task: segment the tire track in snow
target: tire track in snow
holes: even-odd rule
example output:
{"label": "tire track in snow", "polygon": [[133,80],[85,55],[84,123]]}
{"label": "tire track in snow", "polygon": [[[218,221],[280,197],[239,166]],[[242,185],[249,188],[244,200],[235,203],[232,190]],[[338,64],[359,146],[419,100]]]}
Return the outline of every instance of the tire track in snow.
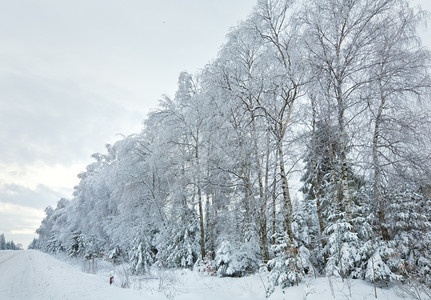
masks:
{"label": "tire track in snow", "polygon": [[[5,251],[4,253],[0,252],[1,256],[0,257],[0,265],[7,261],[12,259],[19,254],[21,253],[16,252],[18,253],[8,252],[10,251]],[[15,252],[18,250],[13,251]],[[7,254],[11,253],[10,254],[10,255]],[[6,258],[3,258],[4,257]]]}

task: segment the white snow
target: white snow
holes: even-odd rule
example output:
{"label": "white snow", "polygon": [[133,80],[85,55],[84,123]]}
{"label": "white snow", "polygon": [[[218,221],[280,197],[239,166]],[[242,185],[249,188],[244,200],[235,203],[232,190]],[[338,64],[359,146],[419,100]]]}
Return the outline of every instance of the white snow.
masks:
{"label": "white snow", "polygon": [[[140,299],[159,300],[164,299],[193,300],[248,299],[254,300],[265,299],[266,274],[255,275],[242,278],[223,278],[201,274],[187,270],[165,271],[154,272],[146,277],[129,277],[130,284],[136,289],[127,289],[119,287],[125,278],[121,272],[121,268],[112,266],[105,262],[99,262],[97,274],[82,273],[80,264],[71,264],[39,251],[0,251],[0,300],[19,299],[104,299]],[[277,289],[269,299],[274,300],[290,299],[294,300],[359,299],[375,299],[373,286],[361,280],[351,280],[343,282],[338,279],[319,278],[315,279],[310,278],[305,280],[302,284],[283,290]],[[403,299],[395,293],[395,289],[377,289],[378,299]],[[115,285],[109,286],[109,271],[114,271]]]}
{"label": "white snow", "polygon": [[47,254],[37,251],[0,251],[0,299],[8,300],[11,299],[66,299],[127,299],[131,300],[138,299],[158,299],[151,297],[143,296],[143,291],[110,287],[108,279],[103,280],[95,275],[87,274],[82,272],[77,268],[59,260]]}

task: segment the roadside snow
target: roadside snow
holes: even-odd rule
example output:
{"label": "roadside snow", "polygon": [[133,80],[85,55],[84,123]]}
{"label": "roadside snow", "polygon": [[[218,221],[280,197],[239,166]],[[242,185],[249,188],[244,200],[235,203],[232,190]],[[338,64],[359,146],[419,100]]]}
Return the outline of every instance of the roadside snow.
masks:
{"label": "roadside snow", "polygon": [[[84,266],[77,261],[69,260],[69,263],[38,251],[0,251],[0,300],[19,299],[27,300],[32,299],[38,300],[53,299],[90,299],[94,300],[125,299],[131,300],[140,299],[159,300],[164,299],[187,300],[194,300],[247,299],[252,300],[265,299],[266,274],[255,275],[242,278],[222,278],[205,275],[187,270],[165,271],[154,270],[151,274],[141,277],[136,276],[127,278],[125,274],[125,269],[120,266],[113,266],[108,262],[98,261],[96,275],[85,273],[81,271]],[[343,282],[339,279],[320,278],[316,279],[306,279],[302,284],[283,290],[277,289],[269,299],[274,300],[295,299],[302,300],[337,300],[356,299],[360,300],[375,299],[373,286],[361,280],[350,280]],[[385,299],[396,300],[403,299],[395,293],[394,289],[377,289],[378,299]],[[113,286],[109,285],[109,271],[114,271],[115,280]],[[126,289],[119,286],[127,281],[133,289]]]}
{"label": "roadside snow", "polygon": [[0,299],[21,299],[25,300],[30,299],[92,299],[151,299],[158,299],[150,296],[141,291],[111,287],[108,282],[94,275],[83,273],[76,268],[39,251],[0,251]]}

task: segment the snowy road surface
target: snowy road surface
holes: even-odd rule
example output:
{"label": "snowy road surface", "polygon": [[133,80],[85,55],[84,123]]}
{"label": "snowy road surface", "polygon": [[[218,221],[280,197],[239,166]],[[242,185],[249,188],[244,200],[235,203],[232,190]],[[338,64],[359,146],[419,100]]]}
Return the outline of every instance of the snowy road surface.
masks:
{"label": "snowy road surface", "polygon": [[81,272],[76,268],[64,262],[58,260],[49,255],[36,251],[0,251],[0,300],[19,299],[27,300],[30,299],[40,300],[57,299],[89,299],[93,300],[102,299],[157,299],[143,294],[140,291],[109,286],[109,282],[103,280],[97,276]]}

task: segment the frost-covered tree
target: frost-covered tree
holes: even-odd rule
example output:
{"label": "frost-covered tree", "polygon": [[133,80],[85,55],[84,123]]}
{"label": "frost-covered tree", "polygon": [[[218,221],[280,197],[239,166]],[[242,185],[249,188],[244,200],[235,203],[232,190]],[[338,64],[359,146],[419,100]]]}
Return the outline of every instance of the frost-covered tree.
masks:
{"label": "frost-covered tree", "polygon": [[12,241],[6,241],[4,234],[1,234],[0,237],[0,250],[20,250],[22,249],[21,244],[17,244],[17,245]]}
{"label": "frost-covered tree", "polygon": [[303,94],[302,90],[305,80],[305,73],[302,62],[295,21],[291,18],[294,14],[292,1],[258,1],[251,19],[255,29],[260,37],[264,46],[264,50],[268,56],[264,56],[264,75],[266,79],[261,86],[264,92],[261,97],[255,97],[257,107],[263,111],[266,118],[266,123],[274,137],[274,141],[277,153],[279,171],[284,207],[285,227],[291,239],[293,239],[292,229],[293,215],[294,215],[289,185],[289,176],[288,171],[291,167],[286,165],[285,142],[293,139],[293,135],[289,128],[293,125],[294,105]]}
{"label": "frost-covered tree", "polygon": [[241,277],[245,275],[254,273],[258,268],[258,254],[259,252],[256,246],[256,244],[248,241],[243,242],[223,240],[216,252],[215,259],[215,266],[217,274],[223,277],[225,276],[234,277]]}
{"label": "frost-covered tree", "polygon": [[129,258],[130,265],[130,269],[133,274],[143,274],[149,271],[149,269],[156,259],[155,254],[155,248],[150,244],[146,238],[137,238],[131,243],[134,245],[130,252],[130,260]]}
{"label": "frost-covered tree", "polygon": [[1,234],[0,237],[0,250],[5,250],[6,248],[6,242],[4,234]]}
{"label": "frost-covered tree", "polygon": [[393,243],[392,247],[397,261],[393,265],[393,270],[407,277],[413,277],[430,284],[431,273],[430,270],[431,265],[430,238],[431,223],[429,218],[430,214],[430,201],[429,192],[427,193],[427,189],[417,190],[410,186],[400,186],[392,189],[391,198],[391,203],[388,209],[388,216],[389,230],[393,236]]}
{"label": "frost-covered tree", "polygon": [[402,277],[391,270],[390,266],[394,264],[394,250],[386,244],[384,243],[378,247],[370,257],[367,262],[365,275],[365,279],[371,282],[375,285],[382,287],[387,287],[391,281],[399,280]]}
{"label": "frost-covered tree", "polygon": [[331,276],[335,275],[344,278],[348,277],[354,269],[358,258],[357,257],[358,250],[357,246],[358,242],[357,234],[353,232],[351,224],[345,219],[340,219],[336,216],[332,216],[336,219],[325,229],[325,233],[328,237],[327,243],[325,247],[325,250],[327,254],[327,261],[325,269],[326,275]]}
{"label": "frost-covered tree", "polygon": [[310,251],[303,245],[299,246],[298,244],[292,245],[288,236],[285,234],[276,237],[276,242],[272,247],[275,254],[275,257],[269,261],[268,265],[271,270],[268,277],[269,285],[267,291],[267,297],[273,293],[276,286],[280,286],[282,289],[290,286],[297,285],[301,282],[306,274],[313,272],[313,267],[310,258],[311,258]]}
{"label": "frost-covered tree", "polygon": [[[429,52],[420,47],[416,31],[417,26],[423,19],[423,12],[410,8],[407,1],[391,1],[391,8],[383,12],[381,17],[385,24],[384,28],[375,39],[375,44],[373,54],[373,64],[369,74],[370,78],[368,104],[372,126],[372,162],[374,182],[374,197],[377,204],[377,213],[380,226],[380,234],[384,240],[390,240],[390,234],[387,226],[384,196],[386,181],[385,176],[400,160],[405,161],[409,155],[409,149],[418,144],[411,136],[422,135],[418,132],[417,123],[428,122],[425,116],[415,104],[416,100],[426,93],[431,86],[428,71],[430,64]],[[418,156],[415,163],[421,164],[422,159]],[[405,145],[403,141],[407,142],[409,146]]]}
{"label": "frost-covered tree", "polygon": [[39,242],[37,238],[33,238],[32,242],[28,245],[28,249],[39,249],[40,245],[39,247]]}
{"label": "frost-covered tree", "polygon": [[199,252],[200,247],[199,240],[200,235],[196,212],[186,207],[182,207],[173,212],[173,218],[165,231],[158,236],[157,247],[157,258],[161,266],[171,268],[187,268],[192,269],[195,264],[200,257]]}

